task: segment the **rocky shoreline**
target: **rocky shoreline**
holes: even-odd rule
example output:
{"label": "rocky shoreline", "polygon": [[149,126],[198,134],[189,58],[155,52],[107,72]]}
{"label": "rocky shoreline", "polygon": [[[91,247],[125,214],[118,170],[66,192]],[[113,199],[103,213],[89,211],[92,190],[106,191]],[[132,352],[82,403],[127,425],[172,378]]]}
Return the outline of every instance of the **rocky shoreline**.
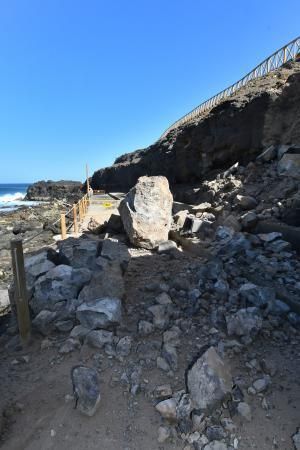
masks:
{"label": "rocky shoreline", "polygon": [[[81,182],[68,180],[54,181],[39,181],[30,185],[27,190],[23,205],[14,210],[0,211],[0,256],[1,260],[0,275],[0,289],[7,289],[12,279],[12,274],[10,248],[10,242],[12,239],[19,238],[23,240],[24,253],[35,251],[54,243],[52,235],[60,233],[60,229],[59,224],[51,225],[59,218],[60,213],[68,209],[82,197],[82,192],[83,186]],[[33,201],[38,204],[28,206],[25,201]]]}
{"label": "rocky shoreline", "polygon": [[[53,235],[59,233],[59,227],[55,228],[49,225],[59,218],[59,214],[70,205],[64,201],[56,200],[48,202],[41,202],[37,205],[33,206],[23,206],[13,211],[1,212],[0,217],[0,257],[1,261],[0,276],[0,289],[7,289],[11,281],[12,275],[10,245],[11,239],[20,238],[24,241],[24,253],[32,252],[46,246],[53,244]],[[26,241],[38,234],[38,236],[26,243]]]}

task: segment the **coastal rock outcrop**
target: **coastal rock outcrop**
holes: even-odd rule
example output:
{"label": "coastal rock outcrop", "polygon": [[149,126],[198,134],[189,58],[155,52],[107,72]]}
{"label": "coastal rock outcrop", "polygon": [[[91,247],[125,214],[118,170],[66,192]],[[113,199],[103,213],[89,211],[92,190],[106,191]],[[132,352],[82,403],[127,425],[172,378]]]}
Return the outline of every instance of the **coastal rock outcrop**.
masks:
{"label": "coastal rock outcrop", "polygon": [[160,243],[168,240],[168,234],[171,228],[172,216],[172,208],[173,198],[169,188],[168,180],[164,177],[140,177],[137,183],[120,203],[119,210],[125,230],[132,244],[148,249],[152,249],[158,246]]}
{"label": "coastal rock outcrop", "polygon": [[55,182],[56,181],[47,180],[49,181],[39,181],[29,186],[27,190],[26,196],[26,200],[39,201],[51,200],[56,199],[64,199],[70,202],[76,202],[82,195],[82,190],[83,186],[81,182],[77,181],[67,181],[63,180]]}

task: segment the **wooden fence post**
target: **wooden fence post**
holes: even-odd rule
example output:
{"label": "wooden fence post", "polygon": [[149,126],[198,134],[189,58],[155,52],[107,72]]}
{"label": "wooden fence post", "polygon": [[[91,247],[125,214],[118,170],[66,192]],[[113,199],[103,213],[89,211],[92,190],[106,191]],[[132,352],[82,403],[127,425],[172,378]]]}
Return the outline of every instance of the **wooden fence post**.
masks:
{"label": "wooden fence post", "polygon": [[82,208],[81,199],[78,203],[79,211],[79,220],[81,223],[82,219]]}
{"label": "wooden fence post", "polygon": [[78,233],[78,229],[77,212],[77,206],[75,203],[73,206],[73,213],[74,229],[74,233]]}
{"label": "wooden fence post", "polygon": [[66,223],[65,214],[61,214],[61,236],[62,240],[66,239]]}
{"label": "wooden fence post", "polygon": [[27,345],[30,338],[31,332],[31,326],[29,309],[28,302],[28,296],[27,292],[23,250],[22,240],[11,240],[11,247],[12,263],[14,278],[14,294],[20,338],[23,345]]}

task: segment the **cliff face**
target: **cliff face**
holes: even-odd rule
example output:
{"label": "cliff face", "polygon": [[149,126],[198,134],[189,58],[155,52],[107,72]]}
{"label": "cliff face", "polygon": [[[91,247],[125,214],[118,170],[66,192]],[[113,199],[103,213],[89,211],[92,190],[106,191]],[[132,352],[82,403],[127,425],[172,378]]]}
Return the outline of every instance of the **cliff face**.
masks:
{"label": "cliff face", "polygon": [[215,169],[226,168],[238,161],[242,163],[246,162],[265,147],[272,144],[300,144],[300,62],[292,62],[262,78],[253,81],[209,112],[191,123],[172,131],[163,139],[145,149],[124,155],[116,159],[115,163],[110,167],[98,170],[94,174],[91,182],[93,189],[104,189],[108,191],[126,191],[135,184],[138,178],[143,175],[166,175],[171,185],[179,183],[193,183],[201,180]]}

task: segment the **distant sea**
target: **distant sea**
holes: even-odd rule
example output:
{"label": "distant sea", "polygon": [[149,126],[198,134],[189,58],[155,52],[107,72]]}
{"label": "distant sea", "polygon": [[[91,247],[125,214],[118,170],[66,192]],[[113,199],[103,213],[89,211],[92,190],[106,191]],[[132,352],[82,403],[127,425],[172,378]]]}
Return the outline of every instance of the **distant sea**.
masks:
{"label": "distant sea", "polygon": [[29,201],[24,201],[27,189],[30,184],[28,183],[17,183],[1,184],[0,182],[0,214],[4,212],[8,212],[16,209],[22,206],[31,206],[37,204],[37,202]]}

